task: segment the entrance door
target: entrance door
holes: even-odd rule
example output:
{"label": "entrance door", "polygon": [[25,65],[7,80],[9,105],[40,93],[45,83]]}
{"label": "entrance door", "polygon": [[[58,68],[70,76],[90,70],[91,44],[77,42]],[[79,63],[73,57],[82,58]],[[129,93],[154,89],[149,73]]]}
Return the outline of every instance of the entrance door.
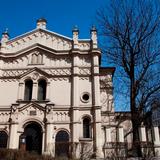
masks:
{"label": "entrance door", "polygon": [[56,136],[56,139],[55,148],[56,146],[55,151],[56,157],[69,157],[69,136],[67,132],[65,131],[59,131]]}
{"label": "entrance door", "polygon": [[37,123],[35,122],[33,122],[29,124],[25,127],[24,132],[26,144],[26,149],[27,151],[31,151],[35,152],[39,154],[41,154],[42,150],[42,130],[41,126]]}

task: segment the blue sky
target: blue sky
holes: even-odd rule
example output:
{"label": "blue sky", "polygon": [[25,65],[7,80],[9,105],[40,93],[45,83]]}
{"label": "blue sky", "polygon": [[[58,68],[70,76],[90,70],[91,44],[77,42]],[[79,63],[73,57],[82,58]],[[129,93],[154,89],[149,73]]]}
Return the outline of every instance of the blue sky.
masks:
{"label": "blue sky", "polygon": [[48,21],[47,27],[48,29],[66,36],[72,37],[72,29],[74,25],[78,25],[80,32],[80,38],[89,38],[90,34],[89,30],[92,25],[95,24],[95,18],[96,10],[105,4],[108,1],[102,0],[82,0],[78,1],[74,0],[1,0],[0,17],[0,30],[1,34],[7,27],[11,38],[24,33],[35,28],[37,19],[43,17]]}

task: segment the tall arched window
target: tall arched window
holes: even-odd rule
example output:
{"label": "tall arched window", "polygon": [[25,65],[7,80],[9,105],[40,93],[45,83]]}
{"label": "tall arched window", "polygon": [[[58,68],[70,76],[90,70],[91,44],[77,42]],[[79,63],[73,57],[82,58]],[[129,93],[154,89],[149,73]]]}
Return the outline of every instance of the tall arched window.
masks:
{"label": "tall arched window", "polygon": [[84,118],[83,121],[83,138],[91,138],[91,120],[87,117],[88,118]]}
{"label": "tall arched window", "polygon": [[44,80],[40,80],[38,84],[38,100],[41,100],[39,101],[44,100],[46,99],[46,81]]}
{"label": "tall arched window", "polygon": [[8,136],[6,132],[4,131],[0,131],[0,148],[7,148],[7,144]]}
{"label": "tall arched window", "polygon": [[28,101],[32,99],[32,95],[33,81],[31,80],[27,80],[25,83],[25,91],[24,100]]}

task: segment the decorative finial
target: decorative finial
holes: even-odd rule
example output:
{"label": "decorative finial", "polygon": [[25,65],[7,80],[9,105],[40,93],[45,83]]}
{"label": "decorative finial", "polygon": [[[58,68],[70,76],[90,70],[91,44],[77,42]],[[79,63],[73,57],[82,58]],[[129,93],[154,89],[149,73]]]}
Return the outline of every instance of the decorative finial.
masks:
{"label": "decorative finial", "polygon": [[5,33],[9,34],[8,33],[8,28],[6,28]]}
{"label": "decorative finial", "polygon": [[73,48],[76,49],[78,48],[78,45],[79,41],[78,43],[79,30],[77,25],[76,24],[72,30],[73,36]]}
{"label": "decorative finial", "polygon": [[92,27],[90,31],[91,35],[92,44],[92,48],[97,48],[97,30],[95,26],[96,25],[92,25]]}
{"label": "decorative finial", "polygon": [[95,25],[92,25],[91,30],[91,32],[94,31],[96,32],[97,30]]}
{"label": "decorative finial", "polygon": [[76,25],[75,25],[72,30],[72,32],[79,32],[78,26]]}
{"label": "decorative finial", "polygon": [[5,32],[2,33],[2,35],[8,35],[9,37],[8,28],[7,29],[6,27]]}
{"label": "decorative finial", "polygon": [[47,20],[45,18],[41,18],[37,20],[37,28],[46,29]]}

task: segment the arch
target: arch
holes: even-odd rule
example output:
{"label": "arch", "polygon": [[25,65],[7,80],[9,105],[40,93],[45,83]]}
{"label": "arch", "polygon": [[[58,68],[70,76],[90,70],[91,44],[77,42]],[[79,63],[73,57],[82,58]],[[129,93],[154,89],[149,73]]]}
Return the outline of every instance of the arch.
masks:
{"label": "arch", "polygon": [[83,138],[91,138],[91,119],[88,117],[84,117],[83,120]]}
{"label": "arch", "polygon": [[29,79],[25,81],[25,89],[24,96],[24,100],[28,101],[32,99],[32,95],[33,81],[30,79]]}
{"label": "arch", "polygon": [[39,100],[41,101],[46,99],[46,89],[47,85],[46,80],[42,79],[40,81],[39,79],[38,86],[38,97],[37,95],[38,99]]}
{"label": "arch", "polygon": [[56,135],[55,140],[55,155],[58,157],[64,157],[62,156],[66,157],[69,157],[69,135],[67,131],[63,130],[59,130]]}
{"label": "arch", "polygon": [[2,130],[1,132],[0,130],[0,148],[7,148],[8,136],[8,134],[6,132]]}
{"label": "arch", "polygon": [[38,118],[29,118],[28,120],[28,118],[23,121],[19,127],[21,127],[18,129],[23,129],[24,131],[24,129],[28,124],[33,123],[33,122],[38,124],[42,129],[42,132],[44,132],[44,123],[42,122],[43,120],[37,117]]}
{"label": "arch", "polygon": [[28,123],[24,125],[24,130],[23,137],[25,137],[25,149],[28,151],[37,152],[35,153],[41,154],[42,150],[42,128],[40,124],[36,122],[31,121],[33,122],[28,122]]}

